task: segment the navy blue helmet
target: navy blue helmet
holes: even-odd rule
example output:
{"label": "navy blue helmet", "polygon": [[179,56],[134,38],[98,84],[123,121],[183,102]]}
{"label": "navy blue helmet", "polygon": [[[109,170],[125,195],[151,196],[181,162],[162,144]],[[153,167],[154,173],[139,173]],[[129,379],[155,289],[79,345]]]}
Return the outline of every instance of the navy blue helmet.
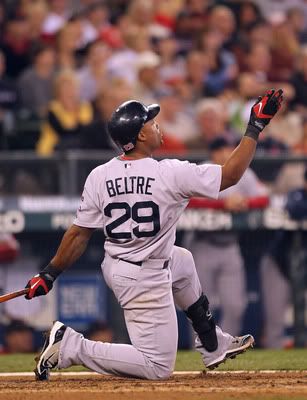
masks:
{"label": "navy blue helmet", "polygon": [[133,149],[135,147],[138,135],[145,123],[154,118],[160,112],[160,106],[157,104],[152,104],[147,106],[135,100],[131,100],[123,103],[113,112],[107,126],[109,134],[116,144],[126,152]]}

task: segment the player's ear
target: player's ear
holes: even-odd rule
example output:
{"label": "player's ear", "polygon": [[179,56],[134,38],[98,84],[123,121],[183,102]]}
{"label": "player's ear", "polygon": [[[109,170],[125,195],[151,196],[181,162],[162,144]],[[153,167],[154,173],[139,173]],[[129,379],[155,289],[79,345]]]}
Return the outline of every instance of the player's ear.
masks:
{"label": "player's ear", "polygon": [[142,128],[138,135],[137,140],[142,142],[146,141],[146,134]]}

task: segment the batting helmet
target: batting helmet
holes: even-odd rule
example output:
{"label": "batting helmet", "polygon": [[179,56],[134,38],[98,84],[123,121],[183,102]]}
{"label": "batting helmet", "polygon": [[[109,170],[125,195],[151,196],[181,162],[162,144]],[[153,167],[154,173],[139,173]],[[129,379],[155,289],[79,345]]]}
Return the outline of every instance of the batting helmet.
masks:
{"label": "batting helmet", "polygon": [[126,152],[134,148],[137,140],[138,135],[145,123],[154,118],[160,112],[160,106],[157,104],[153,104],[146,106],[140,102],[134,100],[130,100],[123,103],[114,111],[108,123],[108,131],[114,142]]}

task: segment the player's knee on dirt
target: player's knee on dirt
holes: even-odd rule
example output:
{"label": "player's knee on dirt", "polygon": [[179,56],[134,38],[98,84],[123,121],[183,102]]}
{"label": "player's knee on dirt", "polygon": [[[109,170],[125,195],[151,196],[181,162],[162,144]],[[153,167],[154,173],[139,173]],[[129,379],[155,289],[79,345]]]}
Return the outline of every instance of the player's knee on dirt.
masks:
{"label": "player's knee on dirt", "polygon": [[209,309],[209,302],[206,296],[202,294],[200,298],[192,305],[185,312],[188,318],[191,320],[193,328],[198,335],[201,342],[204,347],[208,352],[212,352],[216,350],[218,346],[216,331],[216,325],[213,317]]}
{"label": "player's knee on dirt", "polygon": [[169,367],[164,367],[160,365],[156,364],[154,367],[150,377],[148,378],[151,380],[165,380],[170,378],[173,372],[173,368]]}

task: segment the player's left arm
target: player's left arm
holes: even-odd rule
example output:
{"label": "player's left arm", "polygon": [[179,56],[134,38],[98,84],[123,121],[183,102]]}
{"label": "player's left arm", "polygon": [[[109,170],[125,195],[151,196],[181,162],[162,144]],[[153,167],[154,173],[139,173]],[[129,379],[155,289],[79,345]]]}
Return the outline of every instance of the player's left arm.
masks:
{"label": "player's left arm", "polygon": [[283,92],[281,88],[277,91],[273,90],[268,91],[263,97],[259,97],[257,101],[252,107],[249,122],[244,136],[239,144],[222,167],[222,175],[220,191],[236,184],[240,179],[250,164],[254,156],[259,135],[265,127],[271,120],[280,108],[283,98]]}

